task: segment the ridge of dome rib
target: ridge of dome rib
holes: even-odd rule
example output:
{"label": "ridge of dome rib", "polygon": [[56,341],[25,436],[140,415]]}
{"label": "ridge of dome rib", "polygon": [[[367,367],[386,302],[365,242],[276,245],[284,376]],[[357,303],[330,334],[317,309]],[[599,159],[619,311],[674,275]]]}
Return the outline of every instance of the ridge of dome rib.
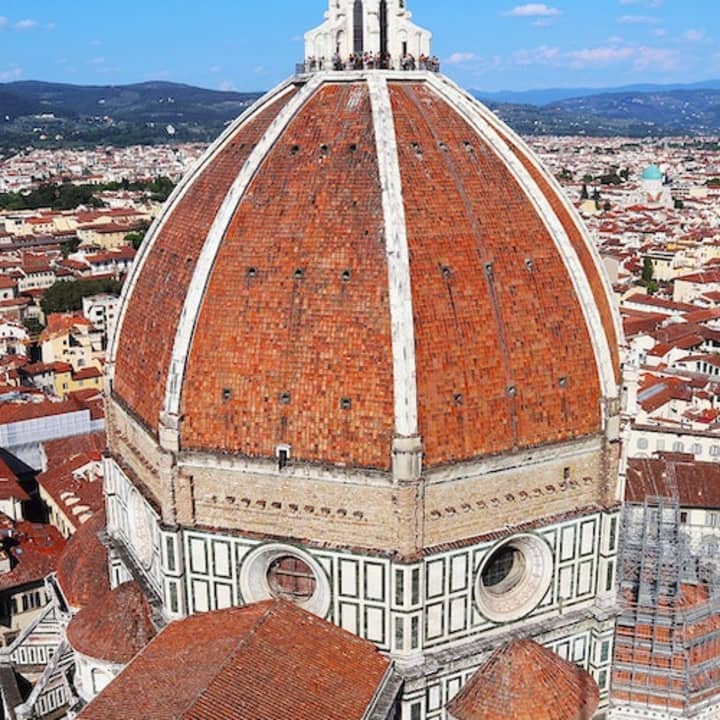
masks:
{"label": "ridge of dome rib", "polygon": [[604,398],[616,398],[618,391],[613,369],[612,355],[590,284],[565,229],[557,217],[544,194],[519,160],[511,151],[493,126],[478,111],[479,103],[475,100],[471,101],[465,93],[444,77],[442,83],[431,77],[428,81],[430,85],[447,103],[456,108],[470,125],[498,155],[512,172],[515,179],[535,206],[538,215],[543,221],[561,256],[580,302],[591,337]]}
{"label": "ridge of dome rib", "polygon": [[254,149],[232,184],[226,196],[205,240],[187,293],[175,336],[167,381],[163,411],[173,416],[179,416],[183,379],[194,332],[207,286],[214,266],[218,251],[234,215],[235,211],[264,161],[292,120],[323,82],[323,77],[317,76],[309,79],[277,116]]}
{"label": "ridge of dome rib", "polygon": [[112,369],[117,356],[118,343],[126,313],[129,298],[135,288],[137,280],[143,269],[147,258],[150,254],[165,224],[183,197],[202,173],[213,161],[230,140],[251,118],[255,117],[265,108],[293,87],[298,78],[292,77],[285,80],[254,103],[222,132],[220,136],[213,142],[201,159],[181,180],[170,195],[159,214],[148,230],[146,240],[141,246],[120,294],[120,312],[108,345],[109,373],[112,379]]}

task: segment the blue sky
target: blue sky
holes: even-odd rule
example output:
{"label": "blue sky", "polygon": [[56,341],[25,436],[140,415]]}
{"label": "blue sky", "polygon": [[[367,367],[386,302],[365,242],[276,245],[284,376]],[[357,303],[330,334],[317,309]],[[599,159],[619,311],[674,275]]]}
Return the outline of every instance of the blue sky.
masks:
{"label": "blue sky", "polygon": [[[119,84],[156,79],[184,82],[217,89],[264,90],[286,77],[303,54],[302,33],[320,22],[328,0],[204,0],[0,0],[0,82],[34,79],[85,84]],[[489,90],[589,86],[609,87],[636,82],[691,82],[720,77],[720,7],[717,0],[560,0],[543,4],[495,0],[407,0],[416,22],[434,31],[434,52],[443,60],[443,70],[465,87]]]}

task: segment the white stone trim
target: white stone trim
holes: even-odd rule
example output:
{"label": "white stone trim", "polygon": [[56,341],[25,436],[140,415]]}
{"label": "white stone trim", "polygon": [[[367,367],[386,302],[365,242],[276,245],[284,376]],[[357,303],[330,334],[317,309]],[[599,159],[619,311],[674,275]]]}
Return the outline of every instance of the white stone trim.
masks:
{"label": "white stone trim", "polygon": [[381,76],[370,74],[367,80],[371,101],[384,215],[387,266],[388,272],[394,376],[395,431],[398,436],[410,437],[418,435],[418,411],[414,325],[411,281],[405,212],[393,113],[386,79]]}
{"label": "white stone trim", "polygon": [[148,230],[147,237],[135,259],[131,271],[122,291],[119,305],[120,309],[109,344],[107,353],[109,378],[113,375],[118,343],[130,298],[146,261],[152,250],[165,224],[179,203],[198,177],[235,136],[236,132],[250,120],[293,87],[293,79],[289,79],[279,85],[254,103],[232,123],[228,127],[216,140],[176,187],[164,205],[162,210]]}
{"label": "white stone trim", "polygon": [[233,183],[210,229],[199,258],[187,294],[176,332],[166,386],[164,412],[174,416],[179,414],[181,395],[187,360],[202,302],[222,240],[242,198],[268,154],[297,113],[314,93],[323,81],[321,75],[310,79],[283,108],[255,147]]}
{"label": "white stone trim", "polygon": [[[543,176],[556,193],[580,232],[590,253],[596,269],[603,283],[607,301],[610,308],[613,322],[619,345],[624,344],[624,331],[619,313],[614,311],[615,305],[613,289],[598,250],[577,210],[568,198],[560,184],[552,174],[547,172],[539,161],[535,153],[523,139],[508,126],[503,124],[497,116],[485,106],[459,87],[454,87],[476,104],[478,111],[493,128],[498,129],[505,135],[522,151],[530,162]],[[443,77],[448,84],[455,84],[450,81]]]}
{"label": "white stone trim", "polygon": [[[489,145],[507,166],[536,209],[553,239],[578,296],[593,347],[603,398],[617,398],[619,390],[615,376],[610,347],[591,287],[576,253],[563,226],[553,211],[548,201],[521,162],[478,110],[480,103],[471,99],[445,78],[429,77],[429,84],[439,96],[449,102]],[[602,407],[603,421],[607,421],[606,408]]]}

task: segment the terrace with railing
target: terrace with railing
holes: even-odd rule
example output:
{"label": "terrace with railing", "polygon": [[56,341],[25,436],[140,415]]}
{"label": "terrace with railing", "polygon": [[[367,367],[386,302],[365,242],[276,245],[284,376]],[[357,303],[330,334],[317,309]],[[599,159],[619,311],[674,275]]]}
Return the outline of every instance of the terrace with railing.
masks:
{"label": "terrace with railing", "polygon": [[426,71],[440,73],[440,62],[438,58],[422,55],[417,58],[409,54],[399,58],[394,58],[388,54],[384,55],[368,53],[362,54],[351,54],[346,60],[335,54],[331,59],[310,57],[303,62],[296,65],[296,74],[303,74],[328,71],[389,70],[400,71]]}

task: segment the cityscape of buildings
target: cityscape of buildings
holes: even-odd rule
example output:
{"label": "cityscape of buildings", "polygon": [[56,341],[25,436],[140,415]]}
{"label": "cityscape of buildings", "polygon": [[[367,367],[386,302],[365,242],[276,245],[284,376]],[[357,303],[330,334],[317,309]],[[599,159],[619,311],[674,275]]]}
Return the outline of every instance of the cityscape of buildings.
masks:
{"label": "cityscape of buildings", "polygon": [[[382,0],[377,13],[349,0],[331,0],[324,24],[306,35],[306,66],[232,124],[215,144],[24,151],[0,161],[0,696],[5,720],[187,718],[395,720],[720,718],[720,146],[715,138],[519,137],[427,63],[431,35],[411,22],[403,0]],[[49,186],[80,188],[84,200],[72,209],[36,205]],[[399,66],[359,62],[319,69],[316,58],[403,58]]]}

